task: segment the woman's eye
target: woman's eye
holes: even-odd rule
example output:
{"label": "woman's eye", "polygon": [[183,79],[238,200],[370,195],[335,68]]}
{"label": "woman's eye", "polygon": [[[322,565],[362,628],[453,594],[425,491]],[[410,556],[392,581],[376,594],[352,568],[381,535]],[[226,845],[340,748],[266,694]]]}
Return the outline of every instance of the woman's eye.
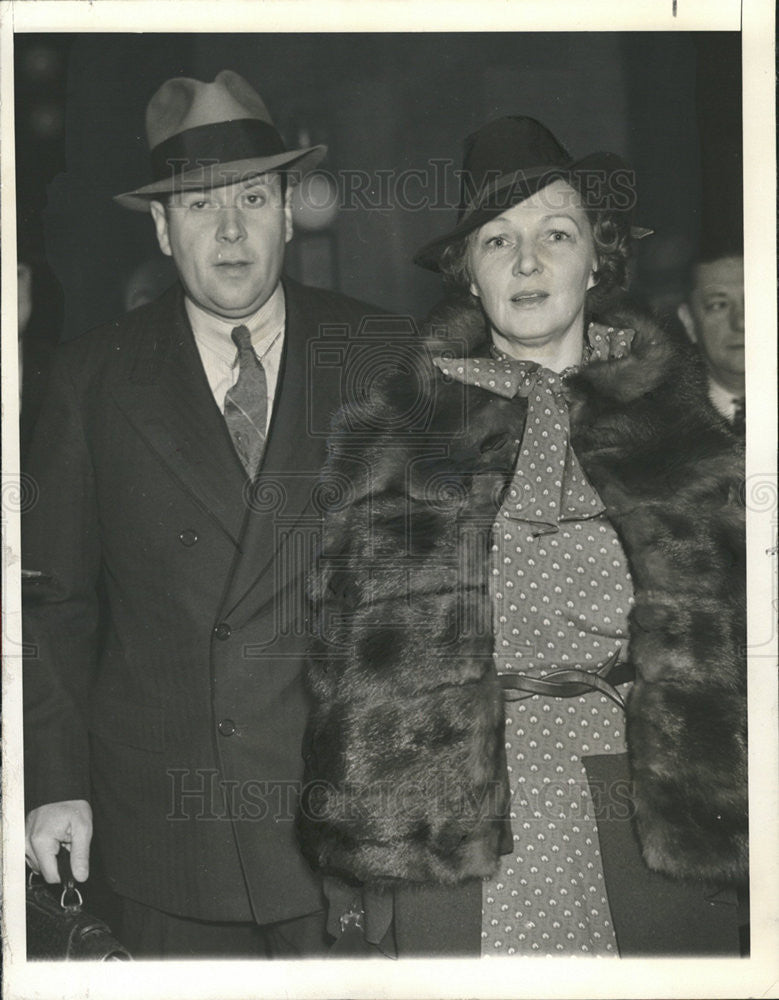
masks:
{"label": "woman's eye", "polygon": [[486,242],[486,246],[492,248],[499,249],[504,247],[508,245],[508,242],[505,237],[501,236],[496,236],[489,238]]}
{"label": "woman's eye", "polygon": [[253,193],[249,194],[246,194],[244,199],[246,204],[251,207],[257,207],[263,205],[265,202],[265,196],[261,194]]}
{"label": "woman's eye", "polygon": [[550,233],[550,237],[553,242],[563,242],[572,239],[571,235],[565,231],[559,230],[555,230]]}

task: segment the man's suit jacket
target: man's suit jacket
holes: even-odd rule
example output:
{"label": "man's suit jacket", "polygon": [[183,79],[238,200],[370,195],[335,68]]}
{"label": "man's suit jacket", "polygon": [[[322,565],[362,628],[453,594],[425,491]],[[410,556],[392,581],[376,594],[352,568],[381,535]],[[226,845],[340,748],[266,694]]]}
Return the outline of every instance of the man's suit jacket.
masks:
{"label": "man's suit jacket", "polygon": [[301,673],[309,623],[304,581],[317,543],[323,498],[316,489],[331,414],[340,406],[345,339],[354,335],[370,307],[336,294],[285,282],[287,316],[284,353],[266,451],[257,480],[248,484],[203,370],[178,286],[147,307],[61,347],[27,464],[37,492],[23,523],[24,567],[45,572],[25,607],[29,654],[24,678],[27,807],[80,797],[91,801],[109,883],[119,893],[167,911],[196,918],[272,922],[312,912],[321,906],[319,883],[299,854],[293,829],[302,769],[301,742],[308,705]]}

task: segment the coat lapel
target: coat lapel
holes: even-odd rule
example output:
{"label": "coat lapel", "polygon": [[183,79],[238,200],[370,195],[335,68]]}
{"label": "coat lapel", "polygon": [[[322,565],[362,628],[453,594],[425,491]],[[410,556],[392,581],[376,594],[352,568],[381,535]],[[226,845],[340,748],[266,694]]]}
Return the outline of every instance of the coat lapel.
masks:
{"label": "coat lapel", "polygon": [[150,312],[140,316],[136,339],[137,349],[126,378],[113,387],[116,401],[144,439],[197,502],[238,545],[246,512],[243,494],[245,475],[234,450],[223,418],[214,401],[185,312],[182,291],[177,288],[168,292]]}
{"label": "coat lapel", "polygon": [[266,449],[260,469],[251,489],[248,510],[232,580],[228,588],[222,612],[223,618],[233,614],[241,602],[252,592],[252,608],[257,608],[274,596],[276,574],[268,571],[273,567],[284,538],[310,507],[313,489],[318,479],[326,454],[326,436],[309,426],[310,414],[321,411],[312,395],[318,388],[308,374],[310,342],[318,335],[317,317],[314,311],[306,308],[305,291],[293,283],[285,282],[286,319],[283,358],[276,390],[272,420]]}

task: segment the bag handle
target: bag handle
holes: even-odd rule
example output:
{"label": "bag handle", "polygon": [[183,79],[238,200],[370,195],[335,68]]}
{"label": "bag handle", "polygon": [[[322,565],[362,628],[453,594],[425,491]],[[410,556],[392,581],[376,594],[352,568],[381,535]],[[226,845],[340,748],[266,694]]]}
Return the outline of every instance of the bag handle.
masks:
{"label": "bag handle", "polygon": [[70,852],[62,845],[57,856],[57,862],[60,879],[63,888],[59,904],[68,912],[74,914],[80,912],[83,904],[83,898],[80,892],[76,887],[70,860]]}
{"label": "bag handle", "polygon": [[[76,886],[70,863],[70,854],[66,848],[61,847],[57,857],[57,863],[62,891],[60,898],[60,905],[64,911],[70,914],[80,914],[83,904],[83,896]],[[27,888],[31,890],[36,883],[36,879],[41,881],[44,886],[48,885],[40,874],[30,870],[27,882]]]}

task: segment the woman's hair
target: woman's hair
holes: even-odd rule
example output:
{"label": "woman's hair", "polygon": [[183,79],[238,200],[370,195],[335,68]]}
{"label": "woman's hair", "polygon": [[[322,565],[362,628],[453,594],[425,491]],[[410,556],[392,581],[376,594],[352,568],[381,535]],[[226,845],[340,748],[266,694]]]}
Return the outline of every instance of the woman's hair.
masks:
{"label": "woman's hair", "polygon": [[[598,261],[596,287],[599,295],[607,293],[616,288],[625,288],[628,282],[628,266],[631,250],[630,221],[624,214],[609,210],[587,209],[587,214],[591,224]],[[439,269],[446,284],[459,289],[469,290],[472,280],[468,264],[468,251],[478,229],[445,246],[439,261]]]}

